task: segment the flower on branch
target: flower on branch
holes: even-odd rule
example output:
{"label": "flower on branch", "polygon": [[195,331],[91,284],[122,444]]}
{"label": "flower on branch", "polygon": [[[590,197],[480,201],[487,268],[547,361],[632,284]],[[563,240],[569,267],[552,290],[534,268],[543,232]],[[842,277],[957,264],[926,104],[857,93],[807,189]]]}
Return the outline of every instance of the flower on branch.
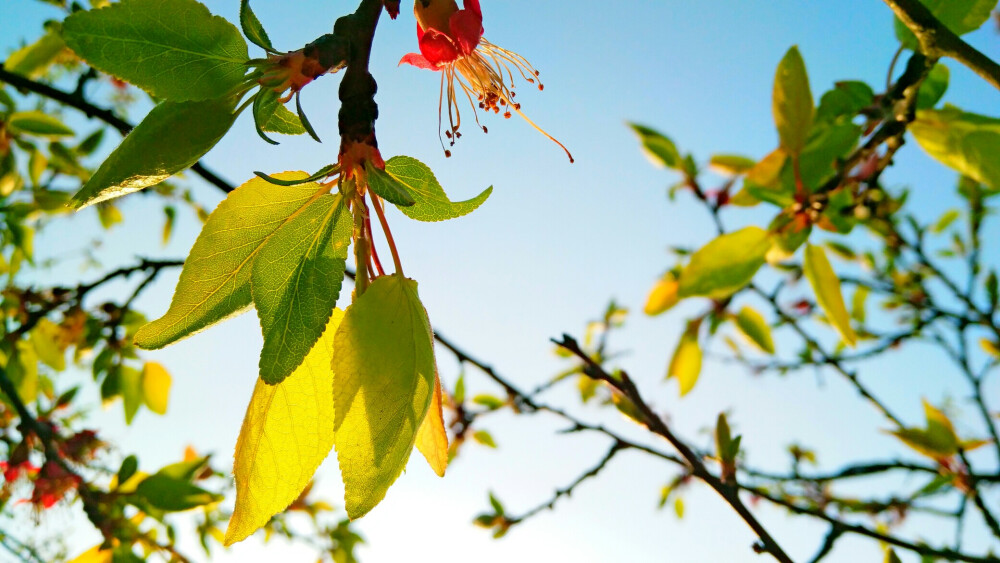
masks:
{"label": "flower on branch", "polygon": [[[537,84],[539,91],[545,88],[538,78],[539,72],[522,56],[493,44],[484,38],[483,17],[479,0],[464,0],[464,9],[459,9],[455,0],[415,0],[414,10],[417,21],[417,35],[420,52],[405,55],[400,62],[424,69],[441,72],[441,100],[439,104],[439,137],[443,121],[443,107],[447,105],[448,128],[443,131],[452,146],[460,135],[461,117],[459,105],[463,94],[471,105],[477,125],[487,132],[487,128],[479,122],[478,109],[501,113],[508,119],[515,112],[536,129],[561,147],[573,163],[573,157],[565,146],[530,120],[521,110],[521,104],[515,101],[516,95],[514,80],[515,73],[531,84]],[[446,156],[450,156],[450,151],[445,149]]]}

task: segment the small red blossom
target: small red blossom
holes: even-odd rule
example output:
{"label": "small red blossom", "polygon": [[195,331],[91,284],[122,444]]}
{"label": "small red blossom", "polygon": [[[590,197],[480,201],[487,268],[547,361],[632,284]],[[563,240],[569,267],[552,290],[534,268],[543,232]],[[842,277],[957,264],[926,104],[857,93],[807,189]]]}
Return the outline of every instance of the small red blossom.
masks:
{"label": "small red blossom", "polygon": [[[406,54],[400,62],[423,69],[442,72],[441,97],[439,104],[439,132],[443,123],[443,108],[447,101],[448,128],[443,131],[452,146],[461,135],[459,131],[461,123],[459,101],[464,95],[472,107],[477,125],[488,132],[479,121],[478,109],[498,113],[502,110],[505,118],[510,118],[515,111],[532,126],[563,149],[572,163],[573,157],[565,146],[530,120],[521,110],[521,104],[513,100],[516,96],[514,80],[515,73],[541,90],[545,87],[538,79],[539,72],[521,55],[494,45],[484,38],[483,15],[479,0],[463,0],[464,9],[459,9],[455,0],[415,0],[414,12],[417,20],[417,38],[420,52]],[[445,149],[446,156],[450,156],[450,151]]]}
{"label": "small red blossom", "polygon": [[34,484],[34,489],[29,502],[37,508],[48,509],[65,497],[69,492],[77,489],[83,481],[80,477],[68,471],[60,465],[50,461],[43,465]]}
{"label": "small red blossom", "polygon": [[98,439],[96,433],[91,430],[83,430],[66,439],[59,449],[61,454],[68,459],[75,462],[80,463],[92,460],[98,450],[104,446],[104,443]]}

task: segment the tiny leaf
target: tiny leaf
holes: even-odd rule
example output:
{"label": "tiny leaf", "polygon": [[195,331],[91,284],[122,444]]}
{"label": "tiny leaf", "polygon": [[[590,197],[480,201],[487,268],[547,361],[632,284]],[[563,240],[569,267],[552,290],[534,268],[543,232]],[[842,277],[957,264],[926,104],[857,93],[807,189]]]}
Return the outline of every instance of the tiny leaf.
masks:
{"label": "tiny leaf", "polygon": [[760,313],[749,307],[743,307],[736,316],[736,324],[740,331],[747,339],[751,343],[761,350],[769,354],[775,354],[775,349],[770,328]]}

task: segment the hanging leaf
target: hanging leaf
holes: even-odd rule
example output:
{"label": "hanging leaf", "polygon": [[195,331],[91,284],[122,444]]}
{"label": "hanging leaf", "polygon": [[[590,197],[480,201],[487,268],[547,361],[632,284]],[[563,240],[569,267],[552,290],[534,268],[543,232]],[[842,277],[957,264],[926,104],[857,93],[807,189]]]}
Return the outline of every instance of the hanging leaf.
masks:
{"label": "hanging leaf", "polygon": [[160,415],[166,415],[169,401],[169,394],[172,383],[172,377],[161,364],[153,362],[146,362],[143,367],[141,378],[142,397],[145,405],[153,412]]}
{"label": "hanging leaf", "polygon": [[341,196],[324,194],[289,219],[268,238],[254,259],[250,281],[251,291],[263,332],[264,344],[260,359],[260,377],[266,383],[273,385],[279,383],[297,368],[320,337],[337,302],[345,273],[347,253],[353,225],[350,213],[343,204]]}
{"label": "hanging leaf", "polygon": [[742,334],[753,344],[762,351],[771,354],[775,354],[775,349],[770,327],[764,319],[762,315],[752,308],[744,306],[739,312],[736,317],[736,324]]}
{"label": "hanging leaf", "polygon": [[426,416],[418,431],[415,445],[425,458],[432,469],[439,477],[444,477],[448,462],[449,445],[443,417],[442,402],[442,391],[439,377],[435,374],[434,391],[430,407]]}
{"label": "hanging leaf", "polygon": [[947,106],[941,110],[924,110],[918,111],[916,120],[908,128],[923,149],[939,162],[996,190],[1000,190],[1000,160],[996,156],[1000,151],[1000,119],[964,112],[956,108]]}
{"label": "hanging leaf", "polygon": [[682,166],[682,159],[675,145],[672,140],[658,132],[650,128],[630,122],[629,126],[639,137],[644,151],[654,164],[669,168],[680,169]]}
{"label": "hanging leaf", "polygon": [[692,390],[699,379],[702,363],[702,352],[698,340],[698,323],[691,323],[682,336],[671,360],[668,370],[667,378],[676,378],[680,385],[680,395],[684,396]]}
{"label": "hanging leaf", "polygon": [[259,379],[256,385],[237,441],[234,468],[237,495],[235,508],[225,535],[225,545],[229,546],[250,536],[297,499],[311,481],[316,470],[334,445],[334,417],[333,376],[330,370],[336,333],[344,316],[343,310],[335,310],[331,316],[323,335],[294,373],[277,385],[269,385]]}
{"label": "hanging leaf", "polygon": [[[135,336],[136,345],[146,349],[159,349],[244,311],[251,305],[251,275],[253,262],[263,246],[278,229],[298,212],[319,200],[325,190],[315,183],[277,187],[256,177],[233,191],[209,217],[184,266],[170,308],[163,317],[141,328]],[[305,179],[306,172],[287,172],[277,175],[281,180]]]}
{"label": "hanging leaf", "polygon": [[720,299],[726,298],[747,285],[765,262],[767,253],[771,246],[768,234],[765,230],[755,227],[748,227],[741,230],[718,237],[693,254],[689,263],[680,276],[678,294],[681,298],[699,296]]}
{"label": "hanging leaf", "polygon": [[841,336],[844,342],[850,346],[854,346],[856,342],[856,336],[850,324],[850,320],[841,291],[840,281],[829,262],[822,247],[812,245],[807,243],[805,250],[804,272],[814,291],[818,303]]}
{"label": "hanging leaf", "polygon": [[673,273],[669,273],[659,280],[648,297],[644,310],[645,314],[652,316],[657,316],[667,311],[679,302],[679,283]]}
{"label": "hanging leaf", "polygon": [[199,102],[164,102],[155,107],[109,156],[74,197],[74,205],[79,208],[122,196],[158,184],[171,176],[192,166],[217,143],[230,129],[235,119],[232,99],[216,99]]}
{"label": "hanging leaf", "polygon": [[212,15],[204,5],[195,0],[123,0],[103,9],[74,12],[63,23],[63,36],[70,48],[90,65],[145,90],[155,97],[172,101],[206,100],[231,95],[242,81],[247,69],[248,52],[246,44],[235,27],[222,17]]}
{"label": "hanging leaf", "polygon": [[379,503],[391,485],[401,474],[413,448],[417,434],[432,401],[436,371],[432,335],[426,313],[418,297],[416,282],[397,275],[378,277],[346,312],[336,336],[333,356],[336,447],[345,489],[345,508],[351,520],[362,517]]}

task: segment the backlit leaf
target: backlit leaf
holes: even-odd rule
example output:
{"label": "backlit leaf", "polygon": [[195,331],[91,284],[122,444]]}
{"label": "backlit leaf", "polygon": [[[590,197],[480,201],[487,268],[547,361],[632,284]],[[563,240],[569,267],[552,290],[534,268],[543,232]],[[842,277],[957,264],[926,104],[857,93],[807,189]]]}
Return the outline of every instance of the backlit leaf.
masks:
{"label": "backlit leaf", "polygon": [[376,167],[367,161],[365,166],[367,178],[368,186],[371,191],[385,200],[398,206],[411,207],[417,202],[408,191],[406,185],[387,173],[387,172]]}
{"label": "backlit leaf", "polygon": [[485,430],[481,430],[474,432],[473,439],[478,443],[489,448],[494,449],[498,448],[497,444],[492,436],[492,434]]}
{"label": "backlit leaf", "polygon": [[274,51],[271,41],[261,23],[250,7],[249,0],[241,0],[240,11],[239,17],[242,29],[247,38],[256,45],[270,52]]}
{"label": "backlit leaf", "polygon": [[385,172],[405,187],[409,195],[416,201],[413,206],[400,206],[399,210],[411,219],[427,222],[437,222],[461,217],[474,211],[488,199],[492,192],[492,187],[488,188],[476,197],[465,201],[452,203],[430,169],[424,164],[413,158],[405,156],[396,156],[386,162]]}
{"label": "backlit leaf", "polygon": [[164,102],[155,107],[110,155],[74,197],[74,205],[80,208],[102,201],[118,197],[155,185],[192,166],[226,134],[234,122],[233,99],[216,99],[199,102]]}
{"label": "backlit leaf", "polygon": [[909,129],[923,149],[939,162],[996,190],[1000,190],[1000,159],[995,155],[1000,154],[1000,119],[964,112],[953,107],[946,106],[943,110],[922,110],[917,113],[917,119],[911,124]]}
{"label": "backlit leaf", "polygon": [[765,263],[766,255],[771,246],[767,232],[757,227],[748,227],[741,230],[718,237],[693,254],[689,263],[684,269],[680,277],[679,297],[702,296],[720,300],[727,297],[746,286],[760,267]]}
{"label": "backlit leaf", "polygon": [[70,48],[93,67],[140,87],[156,97],[174,101],[203,100],[228,96],[240,84],[246,72],[247,46],[236,28],[222,17],[212,15],[204,5],[195,0],[123,0],[103,9],[77,12],[67,17],[63,25],[63,36]]}
{"label": "backlit leaf", "polygon": [[274,232],[262,246],[253,263],[250,283],[252,296],[263,331],[264,343],[260,359],[260,378],[272,385],[279,383],[297,368],[320,337],[338,300],[346,266],[347,252],[352,230],[351,217],[339,195],[323,194]]}
{"label": "backlit leaf", "polygon": [[740,175],[745,173],[754,167],[757,163],[752,159],[737,155],[713,155],[710,160],[710,167],[715,170],[721,173],[731,175]]}
{"label": "backlit leaf", "polygon": [[165,415],[167,411],[172,380],[171,376],[161,364],[153,362],[146,362],[143,367],[141,378],[142,395],[143,401],[150,410],[156,414]]}
{"label": "backlit leaf", "polygon": [[775,349],[770,327],[764,319],[762,315],[755,310],[749,307],[743,307],[736,316],[736,324],[740,331],[747,339],[751,343],[761,350],[769,354],[775,354]]}
{"label": "backlit leaf", "polygon": [[939,62],[932,69],[921,85],[918,92],[917,109],[928,109],[932,108],[942,99],[948,88],[950,80],[950,72],[948,67]]}
{"label": "backlit leaf", "polygon": [[32,111],[14,112],[6,117],[6,126],[10,132],[16,134],[24,134],[49,138],[55,138],[74,135],[74,131],[63,123],[57,118],[41,111],[33,110]]}
{"label": "backlit leaf", "polygon": [[667,311],[679,302],[679,283],[676,278],[672,273],[668,273],[657,282],[647,299],[644,311],[648,316],[657,316]]}
{"label": "backlit leaf", "polygon": [[805,65],[798,48],[793,46],[786,54],[778,66],[773,91],[772,109],[780,140],[780,146],[791,155],[797,155],[804,147],[812,124],[814,111],[814,102]]}
{"label": "backlit leaf", "polygon": [[[942,24],[958,35],[962,35],[980,28],[990,17],[991,12],[997,5],[997,0],[920,0]],[[905,47],[912,50],[917,50],[919,45],[916,37],[903,22],[896,18],[895,23],[896,36]]]}
{"label": "backlit leaf", "polygon": [[30,339],[39,360],[57,372],[64,370],[66,366],[65,357],[65,350],[60,346],[61,328],[47,318],[42,318],[30,333]]}
{"label": "backlit leaf", "polygon": [[841,336],[844,342],[851,346],[855,346],[856,336],[850,324],[850,319],[843,298],[840,281],[829,262],[822,247],[807,244],[805,249],[804,272],[814,291],[818,303]]}
{"label": "backlit leaf", "polygon": [[4,62],[3,68],[7,71],[33,79],[41,78],[66,47],[62,37],[57,30],[50,30],[35,42],[24,47],[10,54]]}
{"label": "backlit leaf", "polygon": [[416,442],[416,446],[431,467],[438,476],[444,477],[448,462],[448,455],[449,445],[443,417],[442,404],[442,391],[439,377],[435,376],[434,391],[428,412],[418,431]]}
{"label": "backlit leaf", "polygon": [[279,102],[279,94],[271,89],[262,88],[254,104],[254,114],[258,121],[258,125],[263,131],[289,135],[299,135],[307,133],[297,115]]}
{"label": "backlit leaf", "polygon": [[684,396],[692,390],[699,379],[702,363],[702,352],[698,340],[698,331],[696,325],[691,325],[682,336],[680,340],[669,365],[667,378],[677,378],[680,385],[680,395]]}
{"label": "backlit leaf", "polygon": [[268,522],[272,516],[284,510],[297,498],[311,481],[316,470],[334,445],[334,419],[333,376],[330,369],[336,332],[344,316],[343,311],[334,310],[321,338],[293,374],[277,385],[269,385],[258,379],[241,429],[235,452],[234,471],[237,493],[235,509],[225,536],[227,546],[247,538]]}
{"label": "backlit leaf", "polygon": [[[275,186],[260,178],[254,178],[233,191],[210,216],[185,263],[170,308],[164,316],[140,329],[135,337],[136,345],[148,349],[159,349],[246,310],[251,304],[251,274],[253,262],[260,250],[274,232],[298,212],[324,194],[319,185],[310,183],[293,186]],[[309,176],[304,172],[286,172],[276,176],[286,180],[300,179]]]}
{"label": "backlit leaf", "polygon": [[426,313],[418,297],[416,282],[396,275],[377,278],[346,312],[336,336],[333,359],[336,447],[345,489],[345,505],[350,519],[360,518],[377,505],[403,470],[413,448],[418,430],[432,401],[436,371],[432,335]]}
{"label": "backlit leaf", "polygon": [[659,165],[669,168],[680,168],[682,164],[682,160],[678,151],[672,140],[658,132],[650,128],[630,122],[629,126],[639,137],[644,151],[653,163]]}
{"label": "backlit leaf", "polygon": [[141,481],[136,487],[135,494],[157,509],[169,512],[181,512],[222,500],[221,496],[207,491],[187,481],[159,472]]}
{"label": "backlit leaf", "polygon": [[118,371],[120,391],[123,401],[126,425],[131,423],[143,402],[142,377],[141,372],[128,366],[122,366]]}

